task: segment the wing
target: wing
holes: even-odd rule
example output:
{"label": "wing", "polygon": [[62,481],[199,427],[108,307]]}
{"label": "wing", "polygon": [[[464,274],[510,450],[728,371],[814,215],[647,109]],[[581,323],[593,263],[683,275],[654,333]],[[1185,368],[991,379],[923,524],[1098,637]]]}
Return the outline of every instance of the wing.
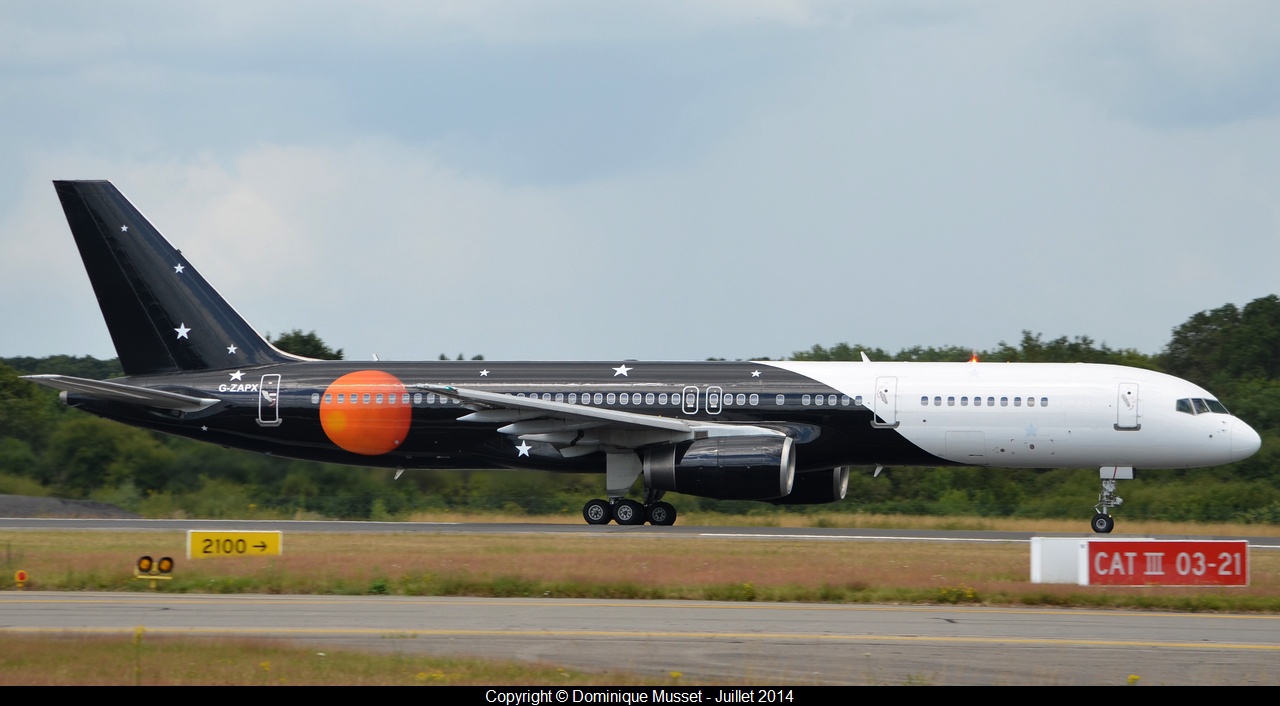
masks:
{"label": "wing", "polygon": [[717,423],[667,417],[516,396],[509,393],[499,393],[431,384],[420,384],[415,387],[459,401],[473,411],[460,417],[460,421],[483,423],[505,423],[496,431],[530,441],[550,443],[566,457],[583,455],[597,451],[616,452],[636,449],[648,445],[722,436],[788,436],[784,432],[759,425]]}
{"label": "wing", "polygon": [[48,374],[22,376],[23,378],[45,386],[98,399],[169,410],[178,410],[190,412],[202,410],[218,403],[218,399],[204,398],[161,390],[106,381],[98,381],[68,376]]}

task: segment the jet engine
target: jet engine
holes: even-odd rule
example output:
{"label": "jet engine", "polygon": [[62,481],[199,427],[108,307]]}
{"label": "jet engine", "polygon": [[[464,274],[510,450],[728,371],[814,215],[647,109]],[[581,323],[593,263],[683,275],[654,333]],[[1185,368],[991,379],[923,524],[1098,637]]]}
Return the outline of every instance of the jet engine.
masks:
{"label": "jet engine", "polygon": [[647,450],[642,457],[646,487],[717,499],[764,500],[783,497],[791,493],[796,476],[792,438],[780,436],[737,436],[701,439],[665,445]]}
{"label": "jet engine", "polygon": [[848,466],[841,466],[829,470],[802,473],[797,475],[791,493],[784,497],[770,500],[771,504],[782,505],[821,504],[842,500],[847,493],[850,470]]}

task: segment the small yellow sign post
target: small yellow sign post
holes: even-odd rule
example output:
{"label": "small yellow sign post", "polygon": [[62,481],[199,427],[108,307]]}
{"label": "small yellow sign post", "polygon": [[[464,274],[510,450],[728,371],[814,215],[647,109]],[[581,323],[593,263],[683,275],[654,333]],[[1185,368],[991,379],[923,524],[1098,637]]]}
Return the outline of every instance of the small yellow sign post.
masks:
{"label": "small yellow sign post", "polygon": [[282,554],[283,535],[282,531],[259,531],[221,530],[215,531],[187,530],[187,555],[189,559],[199,559],[278,555]]}

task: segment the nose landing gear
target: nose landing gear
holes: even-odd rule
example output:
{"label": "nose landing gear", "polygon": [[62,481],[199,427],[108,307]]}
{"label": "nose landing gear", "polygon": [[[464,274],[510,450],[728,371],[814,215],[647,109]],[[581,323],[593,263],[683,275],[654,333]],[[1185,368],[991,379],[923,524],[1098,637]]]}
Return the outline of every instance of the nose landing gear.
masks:
{"label": "nose landing gear", "polygon": [[1095,533],[1104,534],[1110,533],[1114,527],[1114,519],[1110,516],[1109,509],[1121,506],[1124,500],[1116,495],[1117,481],[1123,479],[1133,479],[1133,468],[1125,466],[1119,467],[1100,467],[1101,489],[1098,503],[1094,506],[1095,512],[1091,522],[1091,528]]}

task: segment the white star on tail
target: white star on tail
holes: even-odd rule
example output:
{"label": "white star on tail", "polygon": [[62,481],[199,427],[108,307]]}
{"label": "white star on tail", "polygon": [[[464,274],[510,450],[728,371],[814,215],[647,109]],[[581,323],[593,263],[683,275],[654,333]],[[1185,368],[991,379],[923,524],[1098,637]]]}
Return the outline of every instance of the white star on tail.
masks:
{"label": "white star on tail", "polygon": [[127,232],[128,230],[128,226],[126,225],[122,225],[121,228],[121,232]]}
{"label": "white star on tail", "polygon": [[628,377],[628,372],[633,369],[629,367],[624,365],[614,368],[614,377],[621,376]]}
{"label": "white star on tail", "polygon": [[183,273],[184,269],[184,265],[180,264],[174,266],[175,273],[179,274]]}
{"label": "white star on tail", "polygon": [[530,451],[532,447],[522,440],[522,442],[519,446],[515,447],[518,452],[518,457],[528,457]]}
{"label": "white star on tail", "polygon": [[237,350],[237,347],[233,344],[228,346],[227,350],[229,355],[230,354],[235,354]]}
{"label": "white star on tail", "polygon": [[180,323],[179,327],[174,329],[177,334],[177,339],[189,339],[188,334],[191,329],[187,327],[185,327],[185,323]]}

